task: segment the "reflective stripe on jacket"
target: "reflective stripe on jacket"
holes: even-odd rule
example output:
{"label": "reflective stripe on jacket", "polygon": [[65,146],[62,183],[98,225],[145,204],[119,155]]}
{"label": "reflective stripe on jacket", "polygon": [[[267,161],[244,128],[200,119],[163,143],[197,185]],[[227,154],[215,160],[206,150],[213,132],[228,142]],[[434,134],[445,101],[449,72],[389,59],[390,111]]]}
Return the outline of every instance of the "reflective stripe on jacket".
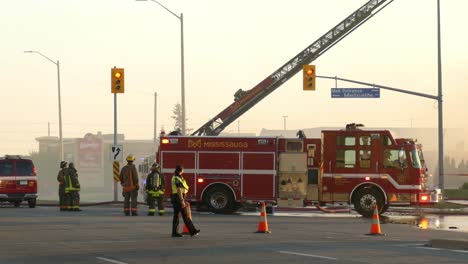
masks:
{"label": "reflective stripe on jacket", "polygon": [[65,192],[68,193],[71,191],[80,191],[80,188],[79,184],[73,184],[73,180],[71,175],[70,174],[66,174],[64,177],[65,183]]}
{"label": "reflective stripe on jacket", "polygon": [[164,194],[165,189],[163,176],[158,173],[159,172],[153,171],[148,176],[146,182],[146,191],[149,195],[157,197],[163,194]]}

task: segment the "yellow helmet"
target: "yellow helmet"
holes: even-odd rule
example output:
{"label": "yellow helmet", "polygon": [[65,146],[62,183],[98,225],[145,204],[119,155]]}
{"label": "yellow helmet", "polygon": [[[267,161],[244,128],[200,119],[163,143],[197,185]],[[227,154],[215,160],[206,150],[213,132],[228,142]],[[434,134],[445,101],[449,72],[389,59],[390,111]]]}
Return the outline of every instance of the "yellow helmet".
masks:
{"label": "yellow helmet", "polygon": [[135,160],[135,156],[131,154],[129,154],[126,158],[127,161],[129,162],[133,162]]}
{"label": "yellow helmet", "polygon": [[153,163],[151,167],[152,170],[159,170],[160,169],[160,165],[157,163]]}

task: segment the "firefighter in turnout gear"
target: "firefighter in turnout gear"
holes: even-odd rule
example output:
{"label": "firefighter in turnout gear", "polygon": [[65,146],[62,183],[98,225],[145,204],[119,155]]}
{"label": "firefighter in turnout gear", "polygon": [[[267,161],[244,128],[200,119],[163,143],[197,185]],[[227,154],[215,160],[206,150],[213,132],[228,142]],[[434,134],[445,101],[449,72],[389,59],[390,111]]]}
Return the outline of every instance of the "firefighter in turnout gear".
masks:
{"label": "firefighter in turnout gear", "polygon": [[181,165],[177,165],[175,170],[174,175],[171,180],[171,186],[172,190],[171,203],[172,201],[174,211],[172,229],[172,237],[182,237],[182,234],[178,233],[179,218],[179,214],[181,214],[186,227],[187,227],[191,236],[197,235],[201,231],[195,228],[191,219],[188,217],[186,208],[185,197],[188,192],[189,188],[185,180],[182,176],[183,172],[183,168]]}
{"label": "firefighter in turnout gear", "polygon": [[146,189],[148,205],[149,207],[148,216],[155,216],[155,201],[158,205],[158,213],[161,217],[164,214],[163,197],[165,190],[165,180],[163,175],[161,175],[160,168],[159,164],[154,163],[151,168],[151,173],[147,176],[145,188]]}
{"label": "firefighter in turnout gear", "polygon": [[68,209],[66,201],[67,201],[67,196],[65,192],[65,178],[64,178],[66,170],[67,170],[66,165],[67,167],[67,162],[65,161],[61,161],[60,165],[60,169],[57,176],[57,180],[59,184],[59,191],[58,189],[59,201],[60,211],[65,211]]}
{"label": "firefighter in turnout gear", "polygon": [[82,211],[80,208],[79,201],[80,203],[80,197],[79,193],[80,189],[80,184],[78,178],[78,174],[76,168],[75,168],[73,163],[69,163],[68,167],[65,173],[64,180],[65,178],[65,193],[67,194],[68,206],[68,211]]}
{"label": "firefighter in turnout gear", "polygon": [[139,186],[138,173],[136,168],[134,164],[135,157],[131,154],[126,157],[127,163],[121,170],[119,178],[123,189],[124,203],[124,213],[126,216],[130,215],[130,211],[132,216],[138,216],[137,209],[137,201]]}

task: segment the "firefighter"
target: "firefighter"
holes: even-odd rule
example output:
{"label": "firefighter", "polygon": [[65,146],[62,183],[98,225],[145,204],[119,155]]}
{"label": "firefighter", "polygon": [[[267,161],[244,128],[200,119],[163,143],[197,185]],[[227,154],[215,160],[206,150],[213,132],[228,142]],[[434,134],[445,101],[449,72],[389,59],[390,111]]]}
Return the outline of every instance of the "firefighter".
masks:
{"label": "firefighter", "polygon": [[79,201],[80,203],[80,197],[79,193],[80,189],[80,184],[78,178],[78,174],[76,169],[74,165],[74,163],[69,163],[68,167],[65,174],[65,193],[67,193],[68,201],[68,211],[82,211],[80,208]]}
{"label": "firefighter", "polygon": [[126,157],[127,163],[121,170],[119,178],[123,189],[124,203],[124,215],[129,216],[131,211],[132,216],[138,216],[137,209],[137,201],[139,186],[138,173],[136,168],[134,164],[135,157],[131,154]]}
{"label": "firefighter", "polygon": [[58,189],[59,201],[60,211],[65,211],[68,209],[66,201],[67,201],[67,199],[65,191],[65,182],[64,175],[65,177],[65,172],[67,169],[67,162],[65,161],[61,161],[60,165],[60,169],[57,176],[57,180],[59,184],[59,191]]}
{"label": "firefighter", "polygon": [[164,215],[163,196],[165,189],[165,182],[164,177],[161,173],[159,164],[154,163],[151,168],[151,173],[147,176],[145,188],[146,190],[149,209],[148,216],[155,216],[155,201],[158,205],[158,213],[160,216]]}
{"label": "firefighter", "polygon": [[190,218],[188,217],[186,209],[185,197],[189,189],[189,187],[185,180],[182,176],[183,172],[183,168],[181,165],[177,165],[175,170],[174,175],[171,180],[171,186],[172,190],[171,203],[172,201],[174,211],[172,227],[172,237],[182,237],[182,234],[178,233],[179,218],[179,214],[181,214],[184,222],[189,231],[190,235],[193,236],[197,235],[201,231],[195,228]]}

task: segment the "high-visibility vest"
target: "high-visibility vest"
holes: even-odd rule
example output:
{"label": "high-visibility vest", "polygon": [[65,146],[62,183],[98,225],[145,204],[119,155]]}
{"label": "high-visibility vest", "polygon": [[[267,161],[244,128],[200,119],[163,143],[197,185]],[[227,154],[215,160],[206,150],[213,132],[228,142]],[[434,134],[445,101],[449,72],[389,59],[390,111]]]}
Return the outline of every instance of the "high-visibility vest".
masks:
{"label": "high-visibility vest", "polygon": [[171,180],[172,194],[177,194],[177,190],[176,181],[182,183],[183,187],[183,194],[186,194],[188,192],[189,188],[189,187],[186,182],[184,178],[180,177],[181,176],[174,175]]}

